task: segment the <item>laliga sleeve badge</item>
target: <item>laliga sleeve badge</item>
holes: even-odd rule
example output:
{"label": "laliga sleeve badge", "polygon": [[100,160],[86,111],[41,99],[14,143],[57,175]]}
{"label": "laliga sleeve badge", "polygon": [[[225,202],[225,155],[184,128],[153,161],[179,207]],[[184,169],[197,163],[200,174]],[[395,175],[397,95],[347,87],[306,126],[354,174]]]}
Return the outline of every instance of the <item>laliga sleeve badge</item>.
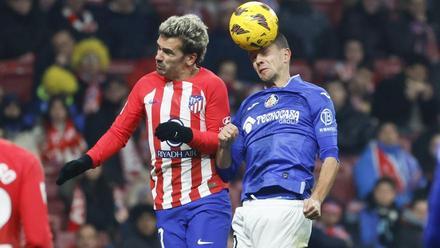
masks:
{"label": "laliga sleeve badge", "polygon": [[330,109],[326,108],[321,112],[320,117],[320,119],[322,123],[326,126],[328,126],[332,124],[334,119],[333,116],[332,111]]}
{"label": "laliga sleeve badge", "polygon": [[265,101],[264,105],[266,108],[270,108],[274,106],[278,103],[279,99],[279,97],[277,95],[273,94],[272,93],[266,101]]}

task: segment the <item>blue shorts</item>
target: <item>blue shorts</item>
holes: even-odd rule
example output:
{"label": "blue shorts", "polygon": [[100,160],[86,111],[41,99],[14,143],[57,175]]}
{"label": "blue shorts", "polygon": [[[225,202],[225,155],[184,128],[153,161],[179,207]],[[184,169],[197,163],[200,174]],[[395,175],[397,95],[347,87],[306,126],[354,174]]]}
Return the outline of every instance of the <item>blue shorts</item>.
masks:
{"label": "blue shorts", "polygon": [[157,221],[157,225],[160,239],[162,244],[162,248],[186,248],[198,247],[223,248],[227,247],[227,240],[231,225],[231,206],[228,191],[223,189],[222,191],[178,207],[174,208],[156,211]]}

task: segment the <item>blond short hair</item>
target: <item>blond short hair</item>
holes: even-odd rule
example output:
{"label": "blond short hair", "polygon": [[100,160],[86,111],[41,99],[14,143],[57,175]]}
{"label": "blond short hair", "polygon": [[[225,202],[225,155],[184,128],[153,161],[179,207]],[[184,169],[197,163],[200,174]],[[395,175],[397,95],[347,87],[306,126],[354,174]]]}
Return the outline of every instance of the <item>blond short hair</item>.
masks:
{"label": "blond short hair", "polygon": [[169,38],[173,37],[180,38],[182,42],[182,50],[184,54],[188,54],[195,53],[197,54],[196,64],[200,64],[203,60],[205,55],[207,46],[209,42],[207,27],[199,17],[193,14],[188,14],[181,16],[171,16],[160,25],[159,30],[159,35]]}

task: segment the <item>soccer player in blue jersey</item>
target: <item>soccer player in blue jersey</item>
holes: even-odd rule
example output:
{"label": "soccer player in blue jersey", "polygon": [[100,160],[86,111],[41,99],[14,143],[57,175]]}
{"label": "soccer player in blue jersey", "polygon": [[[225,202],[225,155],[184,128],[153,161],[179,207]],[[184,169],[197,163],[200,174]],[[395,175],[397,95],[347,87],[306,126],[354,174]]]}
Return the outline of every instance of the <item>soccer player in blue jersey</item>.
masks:
{"label": "soccer player in blue jersey", "polygon": [[[241,164],[243,160],[247,163],[243,181],[243,189],[242,196],[243,206],[236,209],[232,224],[235,246],[239,248],[248,247],[258,248],[269,247],[306,247],[311,234],[312,220],[321,215],[321,205],[332,186],[339,168],[337,140],[337,127],[334,108],[329,95],[325,90],[313,84],[303,81],[299,75],[291,76],[289,71],[291,52],[285,37],[280,33],[274,42],[267,47],[249,54],[254,68],[260,78],[266,85],[266,89],[249,96],[241,105],[232,123],[225,126],[218,135],[220,145],[216,156],[217,169],[224,179],[229,179]],[[315,161],[317,154],[323,162],[318,181],[315,186],[314,173]]]}

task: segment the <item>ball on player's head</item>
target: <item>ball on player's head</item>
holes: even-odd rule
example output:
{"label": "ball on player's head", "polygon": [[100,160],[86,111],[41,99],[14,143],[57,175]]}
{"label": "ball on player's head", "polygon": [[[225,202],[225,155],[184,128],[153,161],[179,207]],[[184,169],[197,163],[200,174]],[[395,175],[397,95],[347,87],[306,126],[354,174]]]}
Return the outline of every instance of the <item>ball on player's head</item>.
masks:
{"label": "ball on player's head", "polygon": [[267,5],[260,2],[252,1],[250,2],[246,2],[235,9],[231,16],[229,24],[229,31],[233,41],[240,47],[248,51],[255,51],[270,45],[275,39],[278,33],[278,18],[275,12]]}

